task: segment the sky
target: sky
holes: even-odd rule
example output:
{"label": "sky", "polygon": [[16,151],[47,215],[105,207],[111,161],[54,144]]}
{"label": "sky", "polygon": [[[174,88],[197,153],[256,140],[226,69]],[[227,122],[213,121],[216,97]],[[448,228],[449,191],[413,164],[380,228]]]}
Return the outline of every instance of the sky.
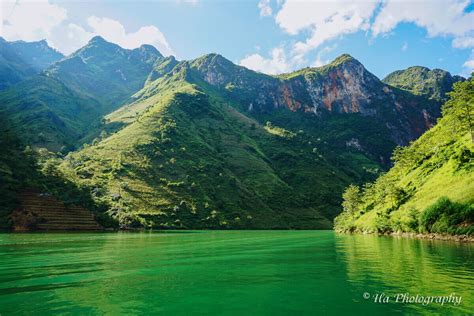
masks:
{"label": "sky", "polygon": [[393,71],[416,65],[442,69],[467,77],[474,69],[474,1],[464,0],[367,0],[363,1],[331,0],[211,0],[123,1],[18,0],[14,1],[2,0],[0,7],[0,36],[10,41],[18,40],[31,41],[46,39],[49,45],[66,55],[70,54],[87,43],[93,36],[98,35],[125,48],[134,48],[144,44],[154,45],[164,55],[175,55],[179,60],[196,58],[208,53],[218,53],[236,63],[261,72],[272,74],[290,72],[307,66],[316,67],[326,64],[343,53],[349,53],[363,63],[369,71],[382,78]]}

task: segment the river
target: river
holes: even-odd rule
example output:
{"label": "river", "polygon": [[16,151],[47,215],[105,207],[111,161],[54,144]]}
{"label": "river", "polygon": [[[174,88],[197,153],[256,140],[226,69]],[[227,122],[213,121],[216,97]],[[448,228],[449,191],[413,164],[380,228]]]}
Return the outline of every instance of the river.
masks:
{"label": "river", "polygon": [[446,315],[462,315],[474,311],[474,245],[466,243],[363,235],[337,234],[331,231],[184,231],[180,232],[57,233],[0,234],[0,315],[21,314],[47,315],[52,314],[108,315],[131,314],[202,315],[392,315],[408,314],[431,315],[435,313]]}

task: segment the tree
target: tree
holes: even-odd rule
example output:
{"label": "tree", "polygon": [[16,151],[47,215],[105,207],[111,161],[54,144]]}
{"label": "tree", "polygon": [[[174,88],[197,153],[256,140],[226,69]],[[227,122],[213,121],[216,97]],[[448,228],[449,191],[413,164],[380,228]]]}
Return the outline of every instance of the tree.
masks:
{"label": "tree", "polygon": [[453,91],[449,93],[450,98],[443,107],[443,116],[449,119],[450,118],[455,127],[460,129],[461,132],[467,131],[470,133],[472,142],[474,143],[474,125],[473,127],[474,119],[474,79],[472,75],[469,79],[463,82],[455,82]]}
{"label": "tree", "polygon": [[344,211],[353,216],[358,209],[361,203],[361,192],[359,187],[355,185],[351,184],[346,189],[343,194],[343,201],[342,205]]}

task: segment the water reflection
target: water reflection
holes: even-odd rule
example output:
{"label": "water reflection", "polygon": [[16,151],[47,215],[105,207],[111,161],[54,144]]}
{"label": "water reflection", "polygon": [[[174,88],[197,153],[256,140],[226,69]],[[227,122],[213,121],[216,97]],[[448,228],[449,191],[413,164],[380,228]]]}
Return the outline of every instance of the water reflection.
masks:
{"label": "water reflection", "polygon": [[[179,233],[50,234],[0,235],[0,314],[54,314],[58,313],[100,315],[136,314],[207,315],[348,315],[449,314],[459,315],[470,312],[473,307],[473,247],[468,244],[363,236],[337,235],[329,231],[223,231],[219,232]],[[425,306],[410,304],[381,304],[363,298],[363,292],[392,294],[401,293],[428,295],[449,295],[452,291],[464,297],[461,306]]]}
{"label": "water reflection", "polygon": [[435,312],[446,314],[471,313],[474,309],[474,278],[473,245],[453,242],[386,237],[376,237],[368,235],[349,235],[341,234],[336,236],[336,250],[341,259],[346,263],[347,279],[360,293],[371,293],[369,301],[374,302],[374,295],[383,293],[387,296],[395,297],[396,294],[404,294],[410,296],[448,296],[454,293],[458,296],[462,296],[462,302],[460,306],[432,304],[425,306],[418,304],[404,304],[403,308],[407,308],[422,314],[429,314]]}

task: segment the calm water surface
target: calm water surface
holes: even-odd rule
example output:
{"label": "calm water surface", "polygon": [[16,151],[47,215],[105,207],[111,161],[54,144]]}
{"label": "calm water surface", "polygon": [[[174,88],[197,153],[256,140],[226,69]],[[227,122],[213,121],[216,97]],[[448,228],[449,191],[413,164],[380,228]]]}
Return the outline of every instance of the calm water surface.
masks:
{"label": "calm water surface", "polygon": [[[123,314],[212,315],[376,315],[418,314],[469,315],[474,311],[474,246],[470,244],[385,237],[340,235],[327,231],[208,231],[202,232],[139,233],[41,234],[0,234],[0,315],[21,314],[45,315],[52,314],[113,315]],[[427,296],[448,296],[452,293],[463,298],[461,304],[456,306],[452,303],[423,305],[415,303],[396,303],[394,295],[403,294]],[[388,303],[374,302],[376,294],[383,293],[391,299]]]}

